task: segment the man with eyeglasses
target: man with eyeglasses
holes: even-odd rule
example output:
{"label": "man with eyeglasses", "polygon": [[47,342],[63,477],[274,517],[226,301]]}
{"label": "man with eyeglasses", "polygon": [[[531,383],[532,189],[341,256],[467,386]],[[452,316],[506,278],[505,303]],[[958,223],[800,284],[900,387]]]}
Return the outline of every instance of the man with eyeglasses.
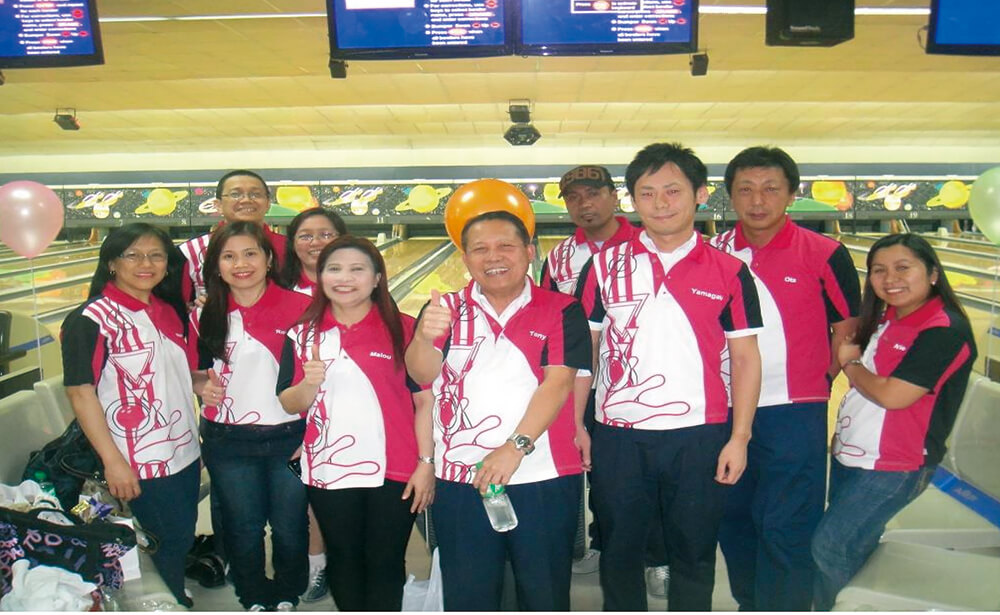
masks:
{"label": "man with eyeglasses", "polygon": [[[263,178],[258,174],[248,170],[235,170],[227,173],[219,180],[216,189],[216,201],[223,218],[222,224],[229,222],[246,221],[263,225],[272,244],[280,267],[286,250],[286,237],[282,234],[276,233],[264,224],[264,217],[270,206],[270,197],[269,190]],[[189,302],[205,295],[205,283],[202,272],[205,253],[212,234],[208,233],[183,243],[179,247],[187,260],[185,280],[182,290],[185,301]]]}

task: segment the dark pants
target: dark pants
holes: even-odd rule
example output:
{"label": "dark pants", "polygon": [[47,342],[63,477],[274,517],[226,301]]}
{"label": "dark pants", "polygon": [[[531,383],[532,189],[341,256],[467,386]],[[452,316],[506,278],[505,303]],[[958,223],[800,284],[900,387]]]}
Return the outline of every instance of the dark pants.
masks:
{"label": "dark pants", "polygon": [[823,513],[826,485],[827,405],[824,401],[759,408],[754,420],[752,438],[749,444],[747,469],[737,484],[730,489],[718,539],[726,560],[732,593],[742,611],[809,611],[812,605],[813,565],[810,549],[813,533]]}
{"label": "dark pants", "polygon": [[406,483],[386,480],[383,486],[372,488],[323,489],[308,486],[308,498],[314,512],[326,546],[328,582],[338,611],[397,611],[401,609],[403,588],[406,576],[405,565],[405,553],[415,517],[410,511],[413,499],[401,500]]}
{"label": "dark pants", "polygon": [[[601,550],[601,540],[599,524],[597,518],[592,498],[586,497],[588,507],[591,513],[592,520],[586,529],[590,538],[590,544],[589,548],[599,551]],[[596,422],[595,415],[595,397],[596,391],[591,388],[588,398],[583,417],[584,425],[588,433],[592,436]]]}
{"label": "dark pants", "polygon": [[[223,425],[209,421],[202,421],[203,454],[223,516],[225,546],[237,595],[244,608],[257,604],[273,607],[284,600],[296,605],[308,582],[308,541],[305,486],[287,467],[288,458],[302,442],[304,420],[276,426]],[[268,523],[271,529],[273,580],[266,578],[264,535]]]}
{"label": "dark pants", "polygon": [[503,534],[492,529],[478,491],[468,484],[438,480],[433,508],[434,529],[438,542],[444,594],[444,608],[449,611],[496,611],[500,609],[506,559],[510,559],[514,573],[518,611],[568,611],[570,607],[570,584],[573,547],[577,524],[581,482],[578,475],[570,475],[540,482],[508,486],[507,491],[518,520],[518,527]]}
{"label": "dark pants", "polygon": [[159,540],[159,547],[151,556],[162,579],[180,604],[190,607],[191,601],[184,593],[185,559],[194,542],[200,482],[200,463],[195,461],[179,472],[168,477],[140,480],[141,496],[129,503],[133,515],[143,530],[150,532]]}
{"label": "dark pants", "polygon": [[878,471],[844,466],[834,459],[831,463],[829,505],[813,537],[812,552],[816,565],[814,592],[815,611],[827,611],[833,608],[838,593],[862,567],[877,547],[887,522],[925,490],[935,471],[937,466],[925,466],[917,470],[908,472]]}
{"label": "dark pants", "polygon": [[670,569],[668,608],[673,611],[710,611],[714,579],[717,536],[727,489],[714,480],[718,457],[730,431],[725,423],[672,430],[639,430],[597,425],[593,441],[592,492],[604,542],[601,558],[600,575],[605,610],[646,611],[647,607],[646,589],[643,572],[650,524],[661,523]]}

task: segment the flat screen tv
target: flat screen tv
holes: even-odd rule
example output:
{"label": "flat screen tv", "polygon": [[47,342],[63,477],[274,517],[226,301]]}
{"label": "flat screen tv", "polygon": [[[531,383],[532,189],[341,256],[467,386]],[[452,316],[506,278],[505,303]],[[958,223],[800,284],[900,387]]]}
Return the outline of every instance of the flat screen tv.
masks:
{"label": "flat screen tv", "polygon": [[515,25],[518,35],[515,42],[515,53],[521,55],[593,55],[690,53],[697,50],[698,0],[520,0],[520,9],[517,14]]}
{"label": "flat screen tv", "polygon": [[451,0],[326,0],[331,54],[333,60],[362,60],[478,57],[510,55],[512,50],[508,25],[510,0],[473,0],[458,2]]}
{"label": "flat screen tv", "polygon": [[968,55],[1000,55],[1000,0],[931,0],[926,52],[930,54]]}
{"label": "flat screen tv", "polygon": [[95,0],[0,0],[0,68],[38,68],[95,65],[104,64],[104,59]]}

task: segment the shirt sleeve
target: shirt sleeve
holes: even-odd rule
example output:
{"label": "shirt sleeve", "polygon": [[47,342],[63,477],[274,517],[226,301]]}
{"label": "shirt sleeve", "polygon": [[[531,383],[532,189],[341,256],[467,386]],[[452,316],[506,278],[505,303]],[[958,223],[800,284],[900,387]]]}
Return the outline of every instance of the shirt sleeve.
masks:
{"label": "shirt sleeve", "polygon": [[956,362],[961,363],[968,358],[970,351],[967,341],[954,329],[947,327],[934,327],[919,333],[902,360],[890,376],[932,391],[936,388],[941,379]]}
{"label": "shirt sleeve", "polygon": [[105,341],[100,333],[97,323],[83,315],[79,310],[67,316],[61,331],[61,345],[63,368],[63,386],[97,385],[105,363],[107,351]]}
{"label": "shirt sleeve", "polygon": [[282,350],[279,365],[279,371],[276,386],[276,394],[280,395],[283,391],[292,386],[302,379],[303,374],[300,361],[296,355],[294,342],[290,337],[286,337]]}
{"label": "shirt sleeve", "polygon": [[596,271],[593,258],[585,264],[580,273],[577,284],[575,296],[580,303],[585,317],[589,322],[589,328],[593,330],[600,330],[606,314]]}
{"label": "shirt sleeve", "polygon": [[755,335],[763,325],[758,295],[753,277],[748,268],[745,264],[741,264],[736,276],[731,279],[729,289],[730,299],[720,315],[719,319],[727,338]]}
{"label": "shirt sleeve", "polygon": [[861,295],[859,276],[847,249],[841,244],[836,248],[827,261],[821,275],[821,283],[823,287],[823,295],[829,323],[836,323],[858,315]]}
{"label": "shirt sleeve", "polygon": [[542,366],[560,365],[580,370],[590,370],[592,366],[592,346],[589,326],[579,302],[573,301],[562,310],[560,319],[546,340],[546,345],[541,358]]}
{"label": "shirt sleeve", "polygon": [[548,256],[544,261],[544,265],[542,269],[542,273],[539,286],[546,289],[558,292],[559,288],[557,283],[551,272],[552,263],[550,258]]}

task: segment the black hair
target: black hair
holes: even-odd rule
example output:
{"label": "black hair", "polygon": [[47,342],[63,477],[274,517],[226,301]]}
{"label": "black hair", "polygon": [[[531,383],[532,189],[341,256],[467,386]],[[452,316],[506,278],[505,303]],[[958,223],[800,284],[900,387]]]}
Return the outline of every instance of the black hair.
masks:
{"label": "black hair", "polygon": [[252,171],[242,169],[230,171],[223,175],[218,181],[215,194],[217,199],[221,199],[223,196],[223,190],[225,182],[232,177],[241,176],[247,176],[255,178],[262,184],[265,190],[265,194],[270,198],[270,190],[265,180],[258,174]]}
{"label": "black hair", "polygon": [[930,297],[940,296],[945,308],[958,314],[968,320],[968,317],[951,287],[937,254],[928,242],[917,234],[905,233],[888,235],[881,238],[873,244],[867,256],[866,264],[869,274],[866,278],[863,291],[857,332],[854,338],[855,343],[864,349],[877,329],[885,308],[885,302],[876,295],[870,280],[870,272],[875,255],[881,250],[896,245],[901,245],[908,249],[926,266],[928,276],[937,271],[937,280],[930,288]]}
{"label": "black hair", "polygon": [[690,182],[694,191],[707,184],[707,169],[705,165],[695,154],[693,150],[678,143],[655,143],[647,146],[637,153],[626,169],[625,180],[629,194],[635,199],[635,183],[644,175],[657,172],[665,165],[669,163],[675,164]]}
{"label": "black hair", "polygon": [[462,251],[466,249],[468,231],[471,226],[480,222],[495,220],[499,220],[506,221],[513,224],[518,235],[526,246],[531,243],[531,236],[527,230],[525,224],[520,218],[509,212],[504,210],[498,210],[480,214],[468,220],[463,227],[460,238]]}
{"label": "black hair", "polygon": [[339,236],[349,234],[346,225],[341,217],[336,213],[330,210],[322,208],[311,208],[303,211],[294,217],[289,224],[286,231],[287,243],[286,243],[284,263],[279,275],[282,285],[289,289],[293,288],[299,282],[302,270],[302,264],[295,250],[296,241],[295,237],[301,225],[308,219],[315,216],[322,216],[328,219]]}
{"label": "black hair", "polygon": [[186,332],[188,323],[186,306],[182,298],[181,283],[186,259],[164,230],[144,222],[134,222],[111,230],[100,247],[98,264],[88,292],[88,299],[95,297],[102,292],[107,283],[114,279],[110,266],[111,261],[121,257],[128,248],[142,237],[154,237],[160,241],[167,256],[167,266],[165,278],[153,288],[152,294],[169,304],[178,314]]}
{"label": "black hair", "polygon": [[230,288],[220,275],[219,260],[222,252],[229,239],[236,236],[248,236],[258,244],[265,255],[268,266],[265,281],[277,283],[276,263],[277,259],[273,246],[261,225],[250,222],[241,221],[227,224],[218,228],[213,232],[206,251],[203,269],[203,273],[206,286],[206,300],[199,319],[199,347],[209,352],[211,357],[227,361],[225,349],[228,335],[228,319]]}
{"label": "black hair", "polygon": [[[366,255],[372,263],[373,268],[379,279],[370,296],[389,332],[392,343],[394,360],[397,369],[404,369],[405,340],[403,326],[399,310],[388,289],[386,266],[383,256],[376,246],[368,239],[345,234],[337,238],[323,248],[317,260],[317,278],[321,275],[327,261],[336,251],[349,248],[357,250]],[[331,301],[322,290],[322,284],[314,294],[312,301],[298,322],[308,324],[314,331],[318,330],[324,316],[331,308]]]}
{"label": "black hair", "polygon": [[740,170],[752,168],[776,168],[782,171],[788,183],[789,194],[795,194],[798,190],[800,182],[800,174],[796,162],[783,150],[777,147],[755,146],[741,151],[728,163],[724,178],[727,193],[732,195],[732,186],[736,172]]}

